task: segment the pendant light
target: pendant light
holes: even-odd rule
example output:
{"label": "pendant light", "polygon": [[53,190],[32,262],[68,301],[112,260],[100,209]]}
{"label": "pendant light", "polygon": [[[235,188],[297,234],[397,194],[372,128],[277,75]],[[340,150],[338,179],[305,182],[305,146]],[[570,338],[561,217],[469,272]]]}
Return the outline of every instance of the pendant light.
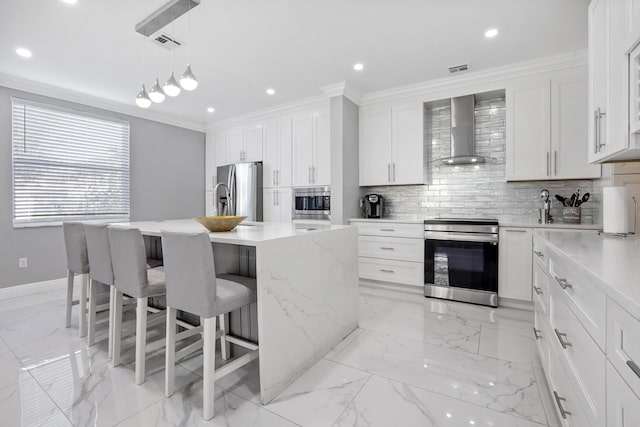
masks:
{"label": "pendant light", "polygon": [[155,84],[151,89],[149,92],[149,98],[155,103],[161,103],[165,100],[166,96],[164,92],[161,87],[160,87],[158,78],[156,78],[155,83]]}
{"label": "pendant light", "polygon": [[148,108],[151,104],[152,102],[147,92],[144,84],[143,83],[142,88],[142,89],[138,94],[136,98],[136,104],[141,108]]}
{"label": "pendant light", "polygon": [[[181,91],[181,89],[176,80],[174,74],[173,70],[174,64],[174,55],[173,51],[174,47],[173,45],[171,48],[171,73],[168,80],[164,83],[163,89],[165,94],[170,97],[175,97],[179,95]],[[175,34],[173,30],[174,30],[174,17],[172,13],[172,18],[171,29],[173,34]]]}
{"label": "pendant light", "polygon": [[185,90],[189,91],[193,91],[198,86],[198,82],[196,78],[191,69],[190,62],[191,59],[190,54],[190,45],[192,41],[191,34],[191,27],[190,10],[191,2],[189,2],[188,19],[188,56],[188,64],[186,69],[180,79],[180,84]]}

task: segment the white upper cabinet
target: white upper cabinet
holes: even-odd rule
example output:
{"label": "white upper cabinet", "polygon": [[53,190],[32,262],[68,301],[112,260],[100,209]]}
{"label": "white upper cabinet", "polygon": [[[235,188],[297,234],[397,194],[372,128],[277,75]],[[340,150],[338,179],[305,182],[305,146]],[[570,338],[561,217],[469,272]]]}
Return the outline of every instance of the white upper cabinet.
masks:
{"label": "white upper cabinet", "polygon": [[425,184],[424,172],[423,104],[420,100],[411,103],[393,104],[379,104],[360,107],[359,169],[359,182],[360,186]]}
{"label": "white upper cabinet", "polygon": [[242,127],[230,129],[224,132],[224,138],[226,157],[224,164],[237,163],[243,161],[244,143],[243,131]]}
{"label": "white upper cabinet", "polygon": [[292,125],[290,117],[284,117],[266,122],[263,126],[263,184],[264,188],[285,187],[291,186],[291,160],[292,138]]}
{"label": "white upper cabinet", "polygon": [[506,89],[506,177],[509,181],[600,178],[601,174],[600,166],[589,164],[588,155],[584,148],[587,140],[587,103],[588,91],[586,70],[583,67],[556,72],[549,76],[522,81]]}
{"label": "white upper cabinet", "polygon": [[224,143],[225,156],[224,161],[218,164],[228,164],[241,162],[262,161],[262,151],[263,135],[262,124],[253,124],[251,125],[231,128],[219,132],[221,139]]}
{"label": "white upper cabinet", "polygon": [[242,158],[242,161],[249,162],[255,162],[262,161],[263,131],[262,124],[256,124],[247,126],[243,129],[244,145],[244,150]]}
{"label": "white upper cabinet", "polygon": [[329,111],[328,106],[316,109],[299,112],[294,114],[292,120],[292,139],[293,171],[292,182],[293,186],[330,186],[330,134]]}

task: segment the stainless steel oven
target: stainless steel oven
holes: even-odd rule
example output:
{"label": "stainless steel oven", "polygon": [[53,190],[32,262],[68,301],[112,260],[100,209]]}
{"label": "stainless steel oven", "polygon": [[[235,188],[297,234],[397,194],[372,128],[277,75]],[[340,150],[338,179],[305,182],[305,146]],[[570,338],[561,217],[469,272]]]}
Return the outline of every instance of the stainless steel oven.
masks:
{"label": "stainless steel oven", "polygon": [[295,188],[293,191],[293,197],[292,214],[294,220],[298,219],[319,220],[330,220],[331,216],[331,194],[330,187],[314,187],[310,188]]}
{"label": "stainless steel oven", "polygon": [[442,218],[440,219],[425,220],[425,243],[424,288],[425,296],[473,303],[497,307],[498,299],[498,221],[491,219],[462,219]]}

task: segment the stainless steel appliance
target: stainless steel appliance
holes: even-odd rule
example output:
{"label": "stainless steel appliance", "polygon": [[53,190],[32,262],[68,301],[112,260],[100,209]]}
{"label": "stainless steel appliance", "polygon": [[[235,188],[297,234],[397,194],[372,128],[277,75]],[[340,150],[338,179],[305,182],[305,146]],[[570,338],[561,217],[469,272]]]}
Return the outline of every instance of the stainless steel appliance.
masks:
{"label": "stainless steel appliance", "polygon": [[383,214],[384,200],[383,196],[376,194],[369,194],[364,196],[363,201],[363,208],[364,218],[382,218]]}
{"label": "stainless steel appliance", "polygon": [[220,187],[225,187],[218,184],[214,193],[215,210],[220,215],[237,215],[246,216],[248,221],[263,221],[263,201],[262,162],[247,162],[220,166],[217,169],[217,182],[225,184],[228,190]]}
{"label": "stainless steel appliance", "polygon": [[293,191],[293,197],[292,216],[294,220],[306,219],[309,220],[331,220],[331,194],[330,187],[313,187],[311,188],[295,188]]}
{"label": "stainless steel appliance", "polygon": [[498,299],[498,221],[494,219],[469,219],[441,218],[424,221],[425,233],[425,243],[424,288],[425,296],[466,302],[497,307]]}

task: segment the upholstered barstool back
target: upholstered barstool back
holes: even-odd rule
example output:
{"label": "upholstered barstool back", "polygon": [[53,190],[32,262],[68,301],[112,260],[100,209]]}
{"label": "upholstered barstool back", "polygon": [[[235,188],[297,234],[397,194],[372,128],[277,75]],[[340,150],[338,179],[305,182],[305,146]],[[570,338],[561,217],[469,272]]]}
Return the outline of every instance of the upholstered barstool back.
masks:
{"label": "upholstered barstool back", "polygon": [[109,226],[109,233],[110,251],[113,269],[114,279],[114,283],[118,290],[126,294],[136,298],[144,297],[148,296],[147,291],[148,283],[146,256],[144,241],[140,230],[133,228],[128,228]]}
{"label": "upholstered barstool back", "polygon": [[94,280],[106,285],[114,285],[114,280],[111,255],[110,251],[109,234],[107,224],[85,224],[87,250],[89,262],[91,268],[90,273],[90,277]]}
{"label": "upholstered barstool back", "polygon": [[214,316],[218,314],[216,307],[216,277],[212,245],[208,233],[180,233],[163,231],[162,235],[164,262],[164,269],[167,281],[167,306],[188,312],[206,318]]}
{"label": "upholstered barstool back", "polygon": [[89,266],[86,241],[85,226],[84,224],[77,222],[63,222],[63,230],[67,259],[67,269],[72,272],[78,274],[85,274],[89,272]]}

